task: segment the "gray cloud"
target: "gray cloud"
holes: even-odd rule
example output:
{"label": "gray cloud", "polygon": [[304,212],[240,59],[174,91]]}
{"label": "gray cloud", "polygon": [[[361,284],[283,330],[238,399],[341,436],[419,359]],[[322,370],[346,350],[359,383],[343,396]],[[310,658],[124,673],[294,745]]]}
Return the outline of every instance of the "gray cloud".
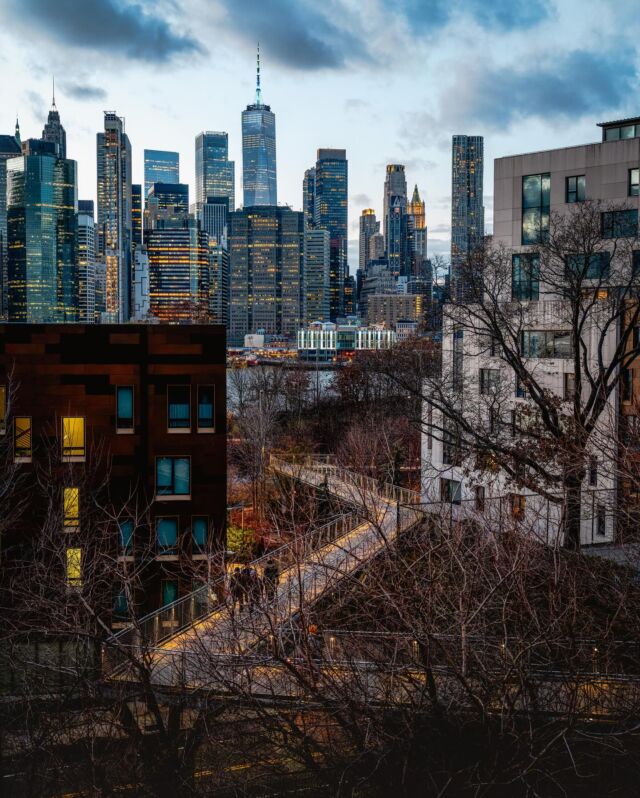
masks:
{"label": "gray cloud", "polygon": [[362,110],[370,107],[372,105],[368,101],[357,98],[348,98],[344,103],[345,111],[351,111]]}
{"label": "gray cloud", "polygon": [[437,32],[456,16],[469,16],[485,29],[509,31],[517,29],[527,29],[546,19],[551,13],[549,0],[401,0],[400,5],[411,29],[419,33],[428,35]]}
{"label": "gray cloud", "polygon": [[351,200],[355,205],[363,207],[371,207],[371,199],[368,194],[362,193],[358,193],[350,197]]}
{"label": "gray cloud", "polygon": [[264,42],[271,58],[286,66],[306,70],[343,68],[350,61],[371,61],[366,44],[362,38],[333,22],[341,15],[325,13],[317,9],[319,4],[308,0],[223,0],[227,14],[225,23],[237,35],[249,43]]}
{"label": "gray cloud", "polygon": [[638,77],[635,65],[637,56],[632,48],[620,47],[605,53],[578,50],[554,57],[548,62],[538,63],[526,70],[489,66],[472,70],[461,69],[455,82],[443,96],[456,98],[456,103],[447,102],[442,114],[441,122],[452,125],[479,123],[491,129],[505,129],[516,121],[528,117],[539,117],[547,121],[554,119],[577,119],[586,115],[601,115],[624,108],[637,93]]}
{"label": "gray cloud", "polygon": [[45,119],[47,114],[46,105],[45,101],[41,95],[34,91],[30,90],[26,92],[26,96],[31,113],[35,119]]}
{"label": "gray cloud", "polygon": [[101,87],[78,83],[70,82],[62,83],[62,89],[65,95],[78,100],[104,100],[107,96],[107,92]]}
{"label": "gray cloud", "polygon": [[23,25],[29,30],[38,29],[42,33],[64,45],[86,48],[112,55],[122,55],[134,60],[152,63],[165,63],[178,56],[190,56],[204,52],[202,45],[192,36],[176,32],[163,15],[150,13],[140,3],[123,0],[91,0],[89,4],[71,0],[9,0],[9,10],[16,24]]}

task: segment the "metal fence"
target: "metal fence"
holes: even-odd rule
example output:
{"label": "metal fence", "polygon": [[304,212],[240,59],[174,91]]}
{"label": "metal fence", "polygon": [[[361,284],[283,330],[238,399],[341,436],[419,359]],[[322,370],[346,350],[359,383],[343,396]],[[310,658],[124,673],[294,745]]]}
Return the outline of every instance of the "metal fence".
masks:
{"label": "metal fence", "polygon": [[[229,576],[225,574],[202,586],[193,592],[173,602],[150,613],[108,638],[103,645],[103,672],[108,676],[129,660],[131,651],[138,652],[153,648],[203,619],[225,605]],[[248,564],[260,573],[269,560],[274,560],[280,572],[311,555],[349,532],[361,522],[355,513],[340,515],[331,521],[265,554]]]}

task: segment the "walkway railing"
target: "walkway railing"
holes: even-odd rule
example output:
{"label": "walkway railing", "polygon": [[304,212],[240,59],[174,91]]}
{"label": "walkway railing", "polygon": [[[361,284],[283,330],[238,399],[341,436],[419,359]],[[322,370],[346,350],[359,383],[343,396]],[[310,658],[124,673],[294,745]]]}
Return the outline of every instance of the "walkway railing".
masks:
{"label": "walkway railing", "polygon": [[[130,648],[138,652],[153,648],[175,636],[225,605],[225,600],[229,575],[225,574],[202,586],[193,592],[165,606],[153,611],[107,639],[103,647],[103,666],[108,676],[128,660]],[[280,573],[293,564],[310,557],[312,553],[341,537],[360,523],[357,514],[350,513],[341,515],[329,522],[251,561],[249,565],[260,572],[269,560],[276,560]]]}

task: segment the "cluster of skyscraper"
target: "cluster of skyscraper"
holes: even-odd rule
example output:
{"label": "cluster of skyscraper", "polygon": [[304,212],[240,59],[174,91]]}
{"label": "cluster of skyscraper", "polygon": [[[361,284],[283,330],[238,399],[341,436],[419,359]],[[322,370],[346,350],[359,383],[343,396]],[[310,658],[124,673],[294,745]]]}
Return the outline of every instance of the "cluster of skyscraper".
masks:
{"label": "cluster of skyscraper", "polygon": [[360,217],[359,264],[357,275],[357,302],[361,313],[369,323],[385,323],[394,325],[401,320],[409,320],[421,323],[431,299],[432,276],[430,262],[427,257],[427,231],[425,205],[416,185],[410,200],[407,194],[407,185],[404,164],[388,164],[386,171],[383,196],[383,223],[377,220],[374,209],[364,209]]}
{"label": "cluster of skyscraper", "polygon": [[[336,321],[358,312],[370,321],[392,321],[400,317],[421,321],[431,300],[432,278],[427,252],[425,206],[416,187],[409,200],[404,165],[388,165],[383,198],[383,219],[378,221],[372,208],[364,210],[360,219],[360,259],[356,282],[349,275],[347,256],[348,234],[348,163],[344,149],[318,149],[316,163],[304,173],[302,212],[277,204],[276,134],[274,113],[262,100],[259,51],[255,101],[242,112],[243,208],[236,208],[235,163],[229,160],[228,133],[205,131],[195,137],[195,202],[190,203],[188,184],[180,182],[179,154],[174,152],[144,149],[144,185],[132,183],[132,150],[123,119],[113,112],[104,113],[104,129],[97,134],[97,217],[92,201],[77,200],[77,163],[67,158],[66,136],[54,98],[41,138],[22,142],[17,121],[15,135],[0,136],[0,310],[3,318],[18,322],[212,321],[227,324],[229,343],[242,346],[246,334],[257,332],[292,338],[303,322]],[[452,274],[481,239],[484,225],[482,203],[482,138],[455,136],[453,144]]]}

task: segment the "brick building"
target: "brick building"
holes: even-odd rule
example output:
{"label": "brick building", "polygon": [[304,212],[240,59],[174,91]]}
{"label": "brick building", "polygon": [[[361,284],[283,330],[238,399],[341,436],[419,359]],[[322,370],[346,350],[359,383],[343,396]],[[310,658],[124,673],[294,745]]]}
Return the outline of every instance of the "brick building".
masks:
{"label": "brick building", "polygon": [[[139,615],[192,591],[194,582],[206,578],[224,545],[226,509],[226,413],[225,328],[212,325],[50,325],[0,325],[0,428],[10,457],[33,487],[33,504],[2,543],[2,565],[29,557],[30,543],[49,507],[59,507],[59,528],[68,588],[86,588],[90,552],[96,549],[96,529],[107,529],[103,539],[113,555],[115,577],[119,569],[136,573],[135,610]],[[114,583],[114,626],[131,614],[131,593],[124,595]],[[35,486],[46,472],[51,483],[48,504]],[[92,523],[90,541],[81,534]]]}

